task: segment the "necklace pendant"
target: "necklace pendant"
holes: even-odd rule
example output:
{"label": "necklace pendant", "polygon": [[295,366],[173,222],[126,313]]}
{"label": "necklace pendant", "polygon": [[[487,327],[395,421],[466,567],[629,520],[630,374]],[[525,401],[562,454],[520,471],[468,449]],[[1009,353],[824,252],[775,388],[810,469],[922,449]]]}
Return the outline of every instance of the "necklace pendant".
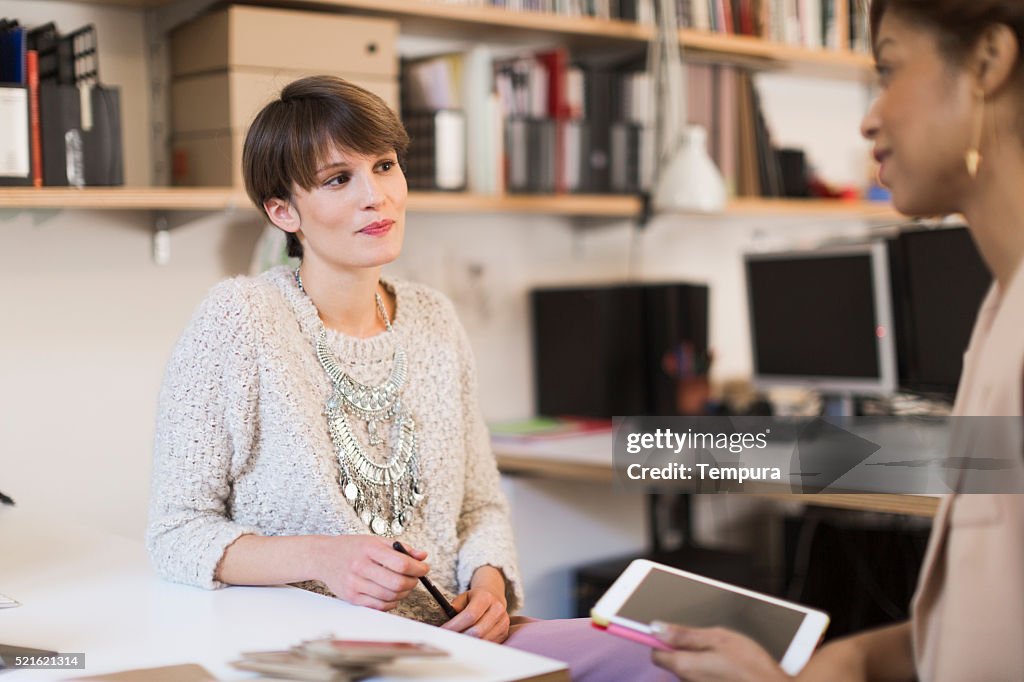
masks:
{"label": "necklace pendant", "polygon": [[365,510],[360,514],[360,518],[366,526],[370,526],[373,519],[372,514],[367,510]]}
{"label": "necklace pendant", "polygon": [[383,444],[383,438],[379,435],[377,427],[377,420],[372,419],[367,422],[368,438],[368,443],[372,446],[378,446]]}
{"label": "necklace pendant", "polygon": [[371,526],[371,530],[377,535],[385,535],[389,529],[389,526],[385,520],[379,516],[375,516],[372,521]]}
{"label": "necklace pendant", "polygon": [[349,502],[355,502],[358,497],[358,487],[351,481],[346,484],[344,488],[344,494],[346,498]]}
{"label": "necklace pendant", "polygon": [[396,536],[401,534],[404,529],[402,525],[398,519],[392,520],[391,529],[391,533]]}

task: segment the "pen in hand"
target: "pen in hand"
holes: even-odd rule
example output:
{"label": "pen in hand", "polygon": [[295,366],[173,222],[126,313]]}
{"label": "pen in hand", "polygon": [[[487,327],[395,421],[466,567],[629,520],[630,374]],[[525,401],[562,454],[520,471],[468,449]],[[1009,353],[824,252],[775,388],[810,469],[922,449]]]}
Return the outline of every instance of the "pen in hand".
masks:
{"label": "pen in hand", "polygon": [[[421,576],[419,580],[443,610],[450,620],[459,614],[445,597],[427,577]],[[395,541],[392,546],[397,551],[412,557],[400,541]]]}

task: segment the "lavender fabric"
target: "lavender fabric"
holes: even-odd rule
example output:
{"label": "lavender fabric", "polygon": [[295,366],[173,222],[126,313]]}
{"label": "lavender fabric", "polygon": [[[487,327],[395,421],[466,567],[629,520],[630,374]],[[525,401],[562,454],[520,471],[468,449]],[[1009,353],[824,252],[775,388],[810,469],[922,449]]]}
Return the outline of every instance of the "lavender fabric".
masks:
{"label": "lavender fabric", "polygon": [[651,648],[601,631],[591,626],[589,619],[538,620],[520,617],[515,618],[505,645],[524,651],[563,661],[569,665],[572,679],[576,682],[674,682],[677,678],[651,663]]}

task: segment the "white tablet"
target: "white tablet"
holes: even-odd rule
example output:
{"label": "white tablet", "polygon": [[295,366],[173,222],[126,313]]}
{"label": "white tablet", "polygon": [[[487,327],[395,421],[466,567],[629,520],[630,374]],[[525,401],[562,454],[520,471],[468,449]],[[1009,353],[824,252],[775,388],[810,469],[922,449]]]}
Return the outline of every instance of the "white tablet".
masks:
{"label": "white tablet", "polygon": [[600,599],[591,612],[594,624],[614,634],[662,648],[668,648],[651,633],[650,622],[659,621],[695,627],[724,627],[744,634],[760,644],[775,658],[786,673],[795,675],[804,667],[820,640],[829,622],[827,614],[806,607],[646,560],[635,560]]}

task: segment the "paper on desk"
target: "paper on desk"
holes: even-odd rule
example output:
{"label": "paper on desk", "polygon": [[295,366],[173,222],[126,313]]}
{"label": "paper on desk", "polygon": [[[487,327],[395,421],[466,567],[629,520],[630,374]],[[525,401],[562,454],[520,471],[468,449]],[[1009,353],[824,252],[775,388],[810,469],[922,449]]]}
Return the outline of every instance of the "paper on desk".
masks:
{"label": "paper on desk", "polygon": [[216,678],[208,671],[198,664],[183,664],[142,669],[136,669],[85,677],[72,678],[71,682],[83,681],[106,682],[217,682]]}
{"label": "paper on desk", "polygon": [[553,439],[519,440],[492,438],[492,447],[496,455],[506,455],[577,462],[588,464],[612,465],[613,437],[611,431],[606,432],[584,433]]}
{"label": "paper on desk", "polygon": [[1,593],[0,594],[0,608],[10,608],[20,606],[20,603],[13,599]]}

